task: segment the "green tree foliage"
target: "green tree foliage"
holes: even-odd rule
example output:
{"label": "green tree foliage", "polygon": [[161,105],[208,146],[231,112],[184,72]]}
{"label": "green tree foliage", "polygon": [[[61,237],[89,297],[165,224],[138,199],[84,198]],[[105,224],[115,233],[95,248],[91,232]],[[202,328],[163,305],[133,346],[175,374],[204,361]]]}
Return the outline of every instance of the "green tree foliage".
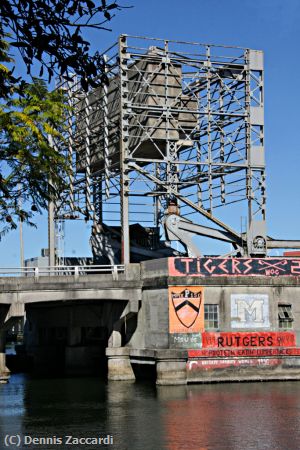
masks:
{"label": "green tree foliage", "polygon": [[50,80],[55,73],[67,78],[70,71],[76,74],[81,80],[84,90],[90,85],[96,86],[94,79],[97,75],[98,83],[107,81],[104,71],[104,58],[98,52],[90,54],[90,43],[83,36],[83,30],[90,28],[98,30],[107,29],[105,25],[112,17],[112,12],[120,8],[117,3],[105,0],[56,0],[0,0],[0,21],[6,31],[11,33],[10,45],[19,48],[27,68],[28,74],[31,73],[33,61],[38,62],[40,66],[40,78],[47,71]]}
{"label": "green tree foliage", "polygon": [[[32,83],[27,83],[14,77],[8,66],[13,60],[8,53],[9,45],[4,39],[0,39],[0,84],[1,88],[0,109],[0,221],[3,225],[0,229],[0,238],[8,230],[17,226],[17,221],[21,220],[29,223],[33,213],[45,207],[49,198],[54,199],[63,186],[63,175],[65,171],[65,161],[49,143],[49,136],[56,137],[62,137],[67,106],[65,104],[63,92],[59,91],[49,92],[44,81],[35,78]],[[22,198],[22,208],[20,204],[20,193]]]}
{"label": "green tree foliage", "polygon": [[[33,213],[46,207],[48,199],[54,199],[63,187],[63,175],[66,171],[64,158],[49,143],[49,136],[62,138],[63,132],[66,108],[63,93],[59,91],[49,92],[44,81],[35,79],[32,83],[23,83],[21,88],[15,83],[14,88],[14,94],[6,97],[6,101],[0,104],[0,220],[4,225],[0,232],[0,237],[8,230],[17,226],[17,221],[21,220],[30,223]],[[20,193],[22,198],[22,206],[20,206]],[[10,87],[6,84],[7,90]]]}
{"label": "green tree foliage", "polygon": [[[83,36],[83,30],[90,28],[101,30],[106,29],[106,24],[111,18],[112,11],[121,8],[114,2],[103,0],[95,2],[87,0],[0,0],[0,225],[0,237],[11,228],[16,228],[18,221],[22,220],[30,224],[34,213],[46,207],[49,199],[54,199],[63,187],[63,181],[66,170],[66,162],[53,146],[49,144],[49,137],[62,139],[67,106],[62,91],[49,92],[44,81],[34,78],[32,83],[27,83],[24,79],[15,77],[13,65],[14,61],[8,52],[11,47],[19,49],[27,68],[27,74],[31,75],[33,67],[39,66],[40,78],[47,74],[48,82],[56,75],[68,80],[68,73],[76,74],[81,81],[83,89],[107,82],[104,67],[105,63],[100,53],[90,54],[90,44]],[[20,205],[20,191],[22,195],[22,205]]]}

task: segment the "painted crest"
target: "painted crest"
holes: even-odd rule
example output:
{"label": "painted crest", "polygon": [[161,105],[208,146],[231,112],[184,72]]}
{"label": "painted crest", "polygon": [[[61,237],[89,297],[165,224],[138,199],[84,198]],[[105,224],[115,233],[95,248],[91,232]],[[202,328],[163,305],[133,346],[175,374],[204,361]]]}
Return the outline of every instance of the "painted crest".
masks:
{"label": "painted crest", "polygon": [[178,319],[184,327],[188,328],[192,327],[196,320],[199,314],[202,301],[202,292],[193,292],[188,289],[184,289],[181,293],[176,293],[172,292],[172,301],[176,315]]}

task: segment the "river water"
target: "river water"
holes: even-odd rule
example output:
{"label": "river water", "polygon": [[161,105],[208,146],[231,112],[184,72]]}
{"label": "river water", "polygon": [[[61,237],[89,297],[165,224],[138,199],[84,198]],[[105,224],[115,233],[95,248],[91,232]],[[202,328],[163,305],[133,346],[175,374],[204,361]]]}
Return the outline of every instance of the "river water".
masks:
{"label": "river water", "polygon": [[[7,435],[18,436],[12,438],[12,445],[8,448],[71,449],[79,449],[110,448],[114,450],[205,450],[217,450],[221,449],[240,450],[261,449],[300,450],[300,382],[235,383],[229,384],[194,385],[175,387],[157,387],[152,383],[105,382],[97,378],[76,378],[38,379],[20,374],[12,375],[9,385],[0,385],[0,449],[6,449],[4,439]],[[109,439],[110,445],[94,445],[90,440],[80,443],[75,439],[98,438],[98,436]],[[66,436],[72,436],[73,445],[68,444]],[[40,439],[48,437],[52,439],[48,444]],[[14,444],[20,435],[20,447]],[[33,438],[38,439],[35,444],[29,444]]]}

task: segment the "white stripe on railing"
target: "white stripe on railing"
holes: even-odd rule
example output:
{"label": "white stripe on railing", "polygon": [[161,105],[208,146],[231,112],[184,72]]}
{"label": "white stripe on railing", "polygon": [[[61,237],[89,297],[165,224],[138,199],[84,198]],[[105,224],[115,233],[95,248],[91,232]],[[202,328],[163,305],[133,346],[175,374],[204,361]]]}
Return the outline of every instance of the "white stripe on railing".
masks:
{"label": "white stripe on railing", "polygon": [[66,276],[74,275],[75,279],[83,275],[105,273],[111,273],[114,279],[118,278],[118,273],[124,272],[126,266],[122,265],[91,265],[87,266],[83,265],[81,266],[52,266],[38,267],[0,268],[0,277],[5,276],[33,277],[38,278],[40,276],[49,276],[53,275]]}

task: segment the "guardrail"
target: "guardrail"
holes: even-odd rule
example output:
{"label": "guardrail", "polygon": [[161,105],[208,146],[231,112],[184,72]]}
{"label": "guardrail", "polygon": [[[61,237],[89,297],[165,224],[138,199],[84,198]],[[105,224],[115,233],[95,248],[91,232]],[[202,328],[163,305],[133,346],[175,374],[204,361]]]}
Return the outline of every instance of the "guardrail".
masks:
{"label": "guardrail", "polygon": [[0,277],[9,277],[13,276],[20,277],[33,277],[37,279],[41,276],[71,276],[73,275],[76,279],[82,276],[90,274],[112,274],[113,279],[117,279],[119,273],[123,273],[125,270],[125,265],[83,265],[81,266],[56,266],[34,267],[5,268],[0,268]]}

